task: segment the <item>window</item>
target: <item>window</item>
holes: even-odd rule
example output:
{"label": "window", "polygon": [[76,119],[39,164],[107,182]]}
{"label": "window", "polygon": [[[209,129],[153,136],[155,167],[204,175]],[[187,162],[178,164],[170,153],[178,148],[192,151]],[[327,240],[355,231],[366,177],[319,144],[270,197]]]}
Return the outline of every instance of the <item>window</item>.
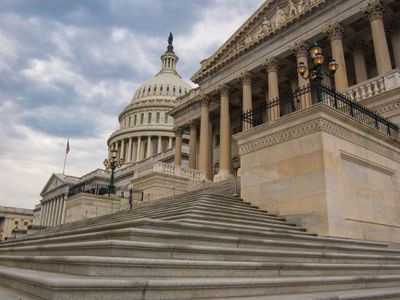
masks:
{"label": "window", "polygon": [[167,86],[167,92],[169,92],[169,86]]}
{"label": "window", "polygon": [[28,224],[28,222],[26,220],[24,223],[24,226],[27,226]]}
{"label": "window", "polygon": [[131,126],[131,116],[129,116],[129,121],[128,126]]}
{"label": "window", "polygon": [[144,113],[141,113],[140,122],[141,126],[144,122]]}
{"label": "window", "polygon": [[134,125],[138,124],[137,123],[137,116],[135,113],[134,118]]}
{"label": "window", "polygon": [[148,124],[151,124],[152,118],[152,113],[149,113],[148,116]]}
{"label": "window", "polygon": [[15,221],[14,224],[17,225],[20,223],[17,221]]}
{"label": "window", "polygon": [[157,112],[156,115],[156,122],[157,124],[160,123],[160,112]]}
{"label": "window", "polygon": [[164,115],[164,123],[167,124],[168,122],[168,117],[166,113]]}

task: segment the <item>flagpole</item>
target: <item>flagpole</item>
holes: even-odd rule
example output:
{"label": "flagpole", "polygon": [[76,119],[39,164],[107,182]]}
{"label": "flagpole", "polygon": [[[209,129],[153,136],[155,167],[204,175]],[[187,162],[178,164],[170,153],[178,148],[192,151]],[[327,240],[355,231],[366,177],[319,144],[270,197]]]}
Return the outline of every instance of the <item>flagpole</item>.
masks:
{"label": "flagpole", "polygon": [[67,144],[65,152],[65,155],[63,169],[63,173],[61,174],[65,175],[65,170],[67,157],[69,150],[69,137],[67,143]]}

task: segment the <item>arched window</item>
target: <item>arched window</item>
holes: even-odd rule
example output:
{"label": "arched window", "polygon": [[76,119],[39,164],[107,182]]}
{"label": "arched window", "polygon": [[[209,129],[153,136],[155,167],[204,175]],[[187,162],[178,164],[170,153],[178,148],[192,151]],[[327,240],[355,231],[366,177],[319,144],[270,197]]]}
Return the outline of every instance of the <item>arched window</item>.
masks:
{"label": "arched window", "polygon": [[141,113],[140,122],[140,124],[143,124],[144,122],[144,113]]}
{"label": "arched window", "polygon": [[128,125],[130,128],[131,124],[131,116],[129,116],[129,120]]}
{"label": "arched window", "polygon": [[135,113],[134,118],[134,125],[138,124],[137,123],[137,116]]}
{"label": "arched window", "polygon": [[152,124],[151,123],[152,119],[151,121],[152,117],[152,113],[149,113],[148,116],[148,124]]}
{"label": "arched window", "polygon": [[160,122],[160,112],[157,112],[156,115],[156,123],[159,124]]}

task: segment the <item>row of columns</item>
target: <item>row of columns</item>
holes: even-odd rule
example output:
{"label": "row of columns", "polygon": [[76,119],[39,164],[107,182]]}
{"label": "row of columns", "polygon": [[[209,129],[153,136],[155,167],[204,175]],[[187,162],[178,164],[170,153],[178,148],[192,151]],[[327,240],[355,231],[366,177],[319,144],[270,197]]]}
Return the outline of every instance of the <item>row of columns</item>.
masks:
{"label": "row of columns", "polygon": [[[172,149],[173,137],[157,136],[157,151],[155,151],[154,146],[153,140],[154,136],[141,136],[137,137],[134,137],[127,139],[127,151],[125,151],[126,139],[121,140],[110,145],[110,150],[118,150],[118,159],[123,159],[124,162],[133,162],[140,161],[162,152],[163,138],[168,139],[167,149]],[[147,143],[147,150],[146,147],[146,141]]]}
{"label": "row of columns", "polygon": [[[220,102],[220,147],[219,172],[213,180],[217,181],[232,176],[231,143],[231,134],[229,100],[229,85],[224,85],[219,88]],[[392,69],[388,45],[383,22],[383,7],[378,1],[373,4],[369,5],[365,12],[370,22],[375,53],[378,75],[382,75]],[[335,75],[335,88],[339,91],[349,87],[343,43],[343,34],[344,30],[341,24],[335,23],[325,28],[324,32],[328,35],[331,44],[332,56],[338,64],[338,69]],[[210,156],[213,152],[209,150],[212,137],[210,128],[209,107],[210,99],[206,96],[201,99],[200,122],[200,140],[198,164],[198,169],[210,175]],[[273,101],[279,99],[278,60],[274,56],[266,60],[265,66],[268,77],[268,101]],[[252,109],[252,75],[248,72],[244,72],[241,77],[243,97],[243,103],[242,108],[244,113]],[[361,49],[353,52],[357,82],[368,80],[367,70],[364,53]],[[196,148],[197,124],[193,121],[190,128],[189,161],[189,167],[194,169],[196,165]],[[298,64],[302,61],[307,67],[309,45],[303,42],[297,42],[292,48]],[[392,33],[391,38],[397,67],[400,67],[400,38],[399,25]],[[181,165],[181,150],[182,130],[179,128],[176,132],[175,165]],[[280,105],[274,105],[268,111],[268,120],[273,121],[280,117]],[[304,95],[300,100],[300,110],[312,105],[311,95]],[[309,85],[309,80],[298,74],[298,87]],[[253,126],[245,121],[243,130],[248,130]]]}
{"label": "row of columns", "polygon": [[42,202],[39,224],[43,226],[48,227],[56,226],[64,223],[65,219],[65,196],[64,194],[48,200]]}

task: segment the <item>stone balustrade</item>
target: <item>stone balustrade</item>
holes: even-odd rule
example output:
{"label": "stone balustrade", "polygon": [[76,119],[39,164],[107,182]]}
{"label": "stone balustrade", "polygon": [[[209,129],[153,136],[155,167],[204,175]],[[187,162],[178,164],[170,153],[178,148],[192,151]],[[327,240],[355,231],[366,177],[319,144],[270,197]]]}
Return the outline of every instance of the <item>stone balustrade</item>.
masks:
{"label": "stone balustrade", "polygon": [[352,86],[341,91],[341,93],[358,102],[369,98],[377,96],[389,91],[400,87],[400,69],[397,68],[389,72]]}
{"label": "stone balustrade", "polygon": [[133,178],[137,178],[150,173],[159,173],[177,176],[178,177],[189,179],[192,181],[202,181],[207,179],[205,173],[197,170],[182,167],[164,163],[158,162],[153,164],[144,166],[136,171]]}

